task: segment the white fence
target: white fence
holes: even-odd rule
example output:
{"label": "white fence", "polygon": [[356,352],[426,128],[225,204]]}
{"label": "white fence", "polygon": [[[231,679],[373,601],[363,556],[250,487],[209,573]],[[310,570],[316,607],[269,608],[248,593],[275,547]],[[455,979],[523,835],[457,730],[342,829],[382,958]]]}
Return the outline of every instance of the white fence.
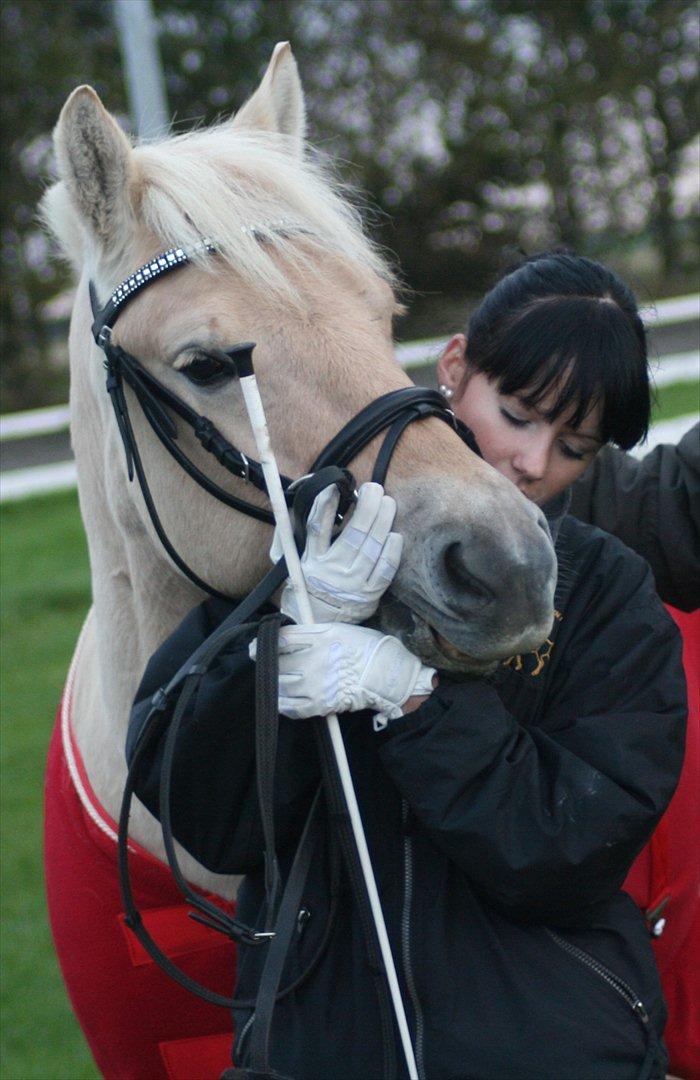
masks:
{"label": "white fence", "polygon": [[[26,468],[10,469],[0,473],[0,502],[71,488],[76,486],[76,468],[72,459],[59,462]],[[65,431],[69,424],[69,405],[61,405],[0,416],[0,442],[50,435]],[[700,293],[661,301],[641,310],[648,330],[700,319]],[[662,387],[673,383],[700,379],[700,351],[695,350],[663,356],[652,368],[655,387]],[[445,341],[442,337],[397,345],[396,357],[407,371],[435,362]],[[676,442],[699,417],[694,413],[657,424],[651,430],[647,442],[633,452],[641,457],[656,445],[663,442]]]}

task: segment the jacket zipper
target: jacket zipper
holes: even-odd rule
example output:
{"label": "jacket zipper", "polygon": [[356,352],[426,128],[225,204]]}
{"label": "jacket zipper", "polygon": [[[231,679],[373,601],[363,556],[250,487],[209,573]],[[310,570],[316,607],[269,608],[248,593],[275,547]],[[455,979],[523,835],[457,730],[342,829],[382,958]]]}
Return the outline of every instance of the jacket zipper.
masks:
{"label": "jacket zipper", "polygon": [[617,993],[626,1003],[646,1030],[649,1024],[649,1016],[643,1003],[634,990],[622,979],[588,953],[576,946],[548,928],[544,927],[546,933],[558,946],[589,969]]}
{"label": "jacket zipper", "polygon": [[404,865],[404,890],[401,929],[402,957],[404,977],[414,1011],[415,1027],[415,1042],[414,1049],[419,1080],[424,1080],[425,1074],[423,1056],[424,1032],[424,1018],[413,975],[411,960],[410,929],[413,885],[413,850],[411,837],[406,834],[409,810],[407,801],[402,800],[402,820],[404,831],[403,843]]}
{"label": "jacket zipper", "polygon": [[235,1055],[237,1059],[241,1056],[244,1042],[255,1020],[255,1011],[253,1011],[241,1031],[237,1041],[237,1045],[235,1047]]}

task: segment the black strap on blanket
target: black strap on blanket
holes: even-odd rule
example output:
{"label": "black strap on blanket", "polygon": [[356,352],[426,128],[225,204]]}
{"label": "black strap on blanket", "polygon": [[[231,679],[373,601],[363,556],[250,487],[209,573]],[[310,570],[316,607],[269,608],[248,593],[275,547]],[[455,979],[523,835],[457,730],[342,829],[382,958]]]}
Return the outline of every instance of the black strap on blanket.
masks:
{"label": "black strap on blanket", "polygon": [[226,1069],[220,1076],[219,1080],[290,1080],[290,1078],[286,1077],[279,1073],[270,1069],[266,1069],[262,1071],[251,1069],[246,1067],[242,1068],[233,1066]]}

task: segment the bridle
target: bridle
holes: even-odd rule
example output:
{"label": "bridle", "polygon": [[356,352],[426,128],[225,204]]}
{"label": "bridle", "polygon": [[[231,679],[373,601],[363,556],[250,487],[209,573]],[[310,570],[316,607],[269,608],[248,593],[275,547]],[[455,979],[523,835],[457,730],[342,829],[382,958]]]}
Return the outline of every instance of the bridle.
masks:
{"label": "bridle", "polygon": [[[215,256],[216,246],[206,238],[189,250],[172,247],[151,259],[118,285],[101,309],[93,282],[89,287],[93,318],[92,331],[95,341],[105,354],[106,384],[125,451],[129,480],[136,475],[155,531],[173,562],[198,587],[221,600],[230,598],[200,578],[174,548],[163,527],[151,493],[129,413],[124,384],[131,388],[147,421],[166,450],[197,484],[220,502],[255,519],[275,525],[271,512],[229,493],[207,475],[187,456],[178,440],[178,429],[172,413],[189,426],[204,449],[232,474],[266,493],[261,464],[234,446],[207,417],[199,413],[159,381],[136,358],[111,341],[115,321],[128,303],[154,281],[189,263],[193,255],[205,252]],[[434,415],[448,423],[473,450],[479,452],[469,429],[456,418],[439,392],[421,387],[407,387],[385,394],[360,411],[328,444],[311,465],[308,474],[295,483],[286,477],[281,478],[289,500],[304,517],[320,488],[336,481],[341,488],[340,515],[345,513],[353,498],[354,479],[344,470],[359,452],[383,431],[387,432],[376,459],[372,479],[383,484],[394,451],[403,431],[414,420]],[[255,347],[253,343],[240,343],[224,354],[233,364],[244,363]],[[329,467],[344,471],[344,475],[318,474]]]}
{"label": "bridle", "polygon": [[[277,613],[259,620],[259,610],[288,577],[283,557],[151,700],[149,712],[134,750],[123,795],[119,826],[119,871],[126,923],[153,959],[178,983],[215,1005],[242,1007],[242,1001],[225,998],[191,979],[162,952],[146,929],[133,899],[128,864],[128,825],[137,771],[145,753],[166,729],[160,787],[160,815],[167,859],[179,888],[193,909],[191,916],[238,942],[269,946],[257,997],[251,1003],[256,1021],[249,1052],[258,1076],[272,1076],[269,1066],[272,1015],[276,1002],[299,986],[311,972],[329,941],[336,907],[333,903],[322,943],[305,971],[286,987],[280,982],[309,868],[322,831],[322,805],[334,820],[340,849],[358,907],[369,965],[377,990],[382,1025],[383,1076],[395,1076],[394,1043],[381,959],[373,934],[344,801],[332,763],[328,734],[319,720],[315,729],[323,783],[316,793],[284,891],[276,858],[272,809],[277,735],[277,638],[282,617]],[[189,886],[178,863],[171,826],[171,778],[178,733],[191,700],[208,668],[222,649],[257,634],[256,691],[256,775],[265,845],[266,918],[262,930],[245,925]],[[129,480],[137,477],[153,527],[174,564],[197,586],[214,597],[230,599],[199,577],[176,551],[163,528],[149,486],[130,416],[124,386],[129,386],[151,428],[170,455],[198,485],[223,504],[261,521],[274,524],[272,512],[230,494],[205,474],[182,450],[173,414],[191,428],[202,447],[230,473],[266,493],[262,466],[233,445],[213,424],[155,378],[137,358],[111,342],[113,326],[124,307],[150,283],[184,265],[202,251],[216,256],[216,245],[204,239],[193,249],[172,248],[153,258],[124,280],[101,309],[92,281],[90,287],[94,339],[105,355],[106,382],[126,456]],[[337,484],[340,492],[339,516],[345,514],[355,498],[355,480],[346,467],[375,437],[386,431],[371,474],[374,482],[383,483],[400,437],[410,422],[433,415],[448,423],[475,452],[479,452],[471,432],[454,415],[439,392],[419,387],[408,387],[385,394],[364,408],[335,435],[299,481],[281,478],[287,499],[293,509],[296,542],[301,552],[305,539],[306,518],[316,495],[329,484]],[[224,354],[242,376],[250,365],[254,343],[240,343]],[[340,853],[332,875],[337,887]]]}

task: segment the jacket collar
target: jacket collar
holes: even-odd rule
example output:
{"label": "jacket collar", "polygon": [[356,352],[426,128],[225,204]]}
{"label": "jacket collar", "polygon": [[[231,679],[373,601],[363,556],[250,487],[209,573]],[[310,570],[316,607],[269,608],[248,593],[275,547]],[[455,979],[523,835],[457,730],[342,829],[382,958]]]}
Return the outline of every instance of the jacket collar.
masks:
{"label": "jacket collar", "polygon": [[568,512],[571,500],[571,488],[567,488],[549,502],[542,507],[542,509],[547,521],[552,539],[553,544],[556,544],[557,539],[560,527],[564,518]]}

